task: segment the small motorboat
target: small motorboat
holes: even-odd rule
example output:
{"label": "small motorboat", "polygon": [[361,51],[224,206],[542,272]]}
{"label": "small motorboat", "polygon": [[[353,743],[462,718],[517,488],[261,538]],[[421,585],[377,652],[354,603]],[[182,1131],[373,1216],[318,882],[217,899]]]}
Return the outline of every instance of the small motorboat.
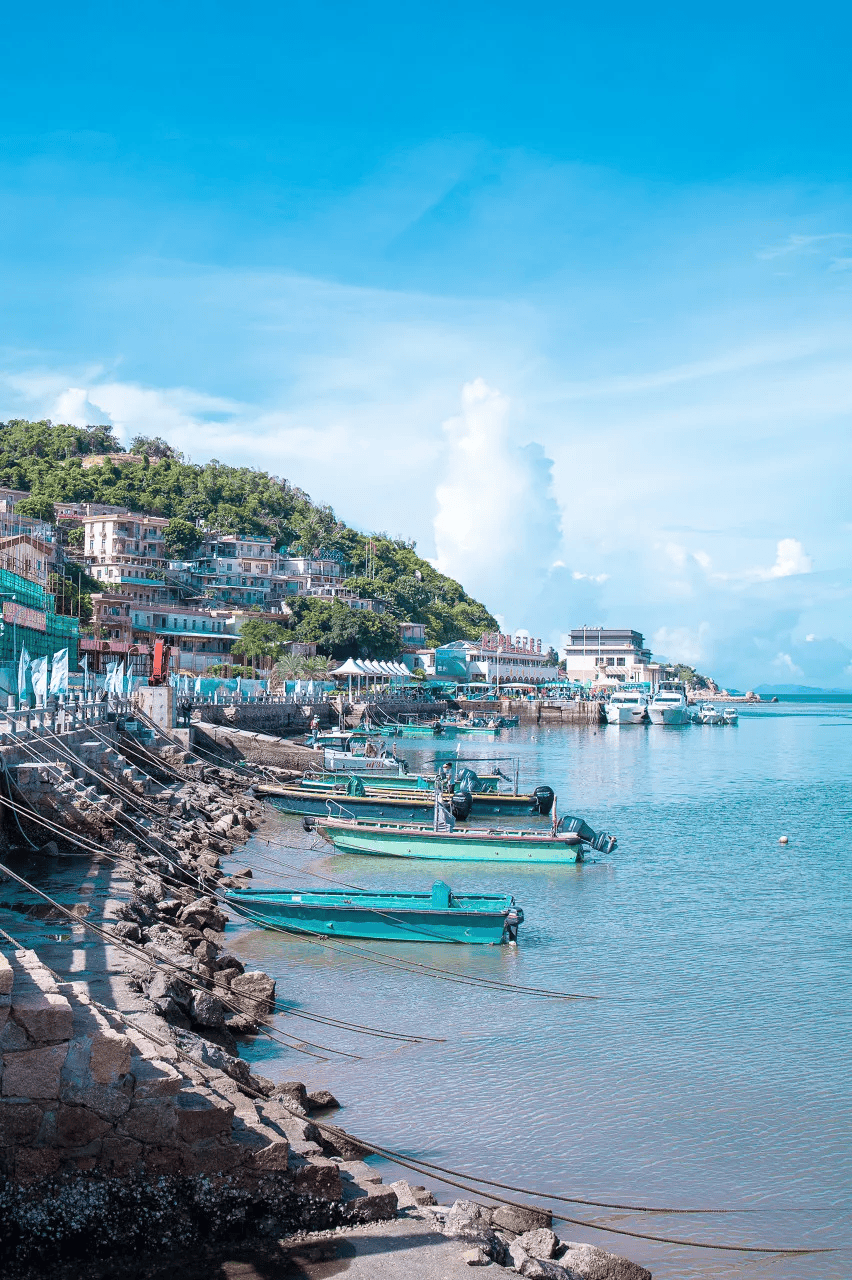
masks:
{"label": "small motorboat", "polygon": [[428,942],[487,944],[514,943],[525,914],[510,895],[457,895],[443,881],[433,883],[431,894],[388,893],[353,890],[279,890],[237,889],[226,891],[225,898],[236,912],[263,925],[301,934],[421,943]]}
{"label": "small motorboat", "polygon": [[730,725],[736,725],[738,722],[738,710],[734,707],[730,706],[723,709],[723,715],[724,723]]}
{"label": "small motorboat", "polygon": [[[402,816],[416,819],[420,812],[431,813],[433,787],[393,787],[390,783],[396,780],[353,775],[348,784],[341,782],[338,775],[334,781],[321,781],[306,777],[297,784],[285,786],[256,786],[257,795],[268,796],[274,806],[295,813],[325,813],[325,808],[291,807],[277,798],[294,799],[294,792],[338,800],[347,806],[353,793],[353,783],[361,783],[362,790],[354,794],[362,795],[378,804],[388,797],[401,802],[412,800],[409,811],[395,815],[390,807],[379,812],[365,812],[365,805],[356,806],[361,816],[378,817]],[[464,776],[454,784],[453,800],[457,804],[464,795],[470,796],[470,813],[472,817],[491,816],[548,816],[553,805],[554,791],[547,785],[538,786],[530,793],[501,792],[489,789],[480,790],[476,784],[481,780],[472,775],[475,781],[472,786]],[[466,814],[454,812],[454,816],[464,818]]]}
{"label": "small motorboat", "polygon": [[558,820],[554,798],[550,830],[533,829],[477,828],[456,829],[453,817],[440,794],[435,791],[433,824],[360,821],[342,817],[329,817],[316,820],[316,828],[339,852],[452,861],[514,861],[556,864],[581,863],[590,849],[609,854],[617,845],[615,837],[606,832],[596,833],[581,818],[567,817]]}
{"label": "small motorboat", "polygon": [[724,713],[716,707],[714,703],[706,701],[701,703],[693,714],[693,722],[702,725],[720,725],[725,723]]}
{"label": "small motorboat", "polygon": [[[330,814],[355,818],[389,818],[400,821],[428,819],[433,809],[433,801],[428,791],[393,792],[385,789],[371,790],[363,784],[361,775],[353,775],[347,784],[329,788],[315,789],[293,785],[257,785],[255,789],[257,794],[270,802],[274,808],[289,814],[313,817],[323,817]],[[469,792],[462,790],[445,798],[454,818],[462,822],[469,817],[473,808],[473,801]]]}

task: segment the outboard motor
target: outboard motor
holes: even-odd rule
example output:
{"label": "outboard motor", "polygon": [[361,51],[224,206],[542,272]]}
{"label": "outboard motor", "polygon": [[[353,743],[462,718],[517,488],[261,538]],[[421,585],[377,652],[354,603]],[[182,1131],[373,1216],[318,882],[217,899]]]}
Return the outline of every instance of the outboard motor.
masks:
{"label": "outboard motor", "polygon": [[545,816],[550,813],[554,802],[555,796],[553,789],[545,785],[535,787],[533,794],[533,806],[531,812]]}
{"label": "outboard motor", "polygon": [[466,790],[462,790],[454,793],[449,797],[453,816],[458,820],[465,821],[470,815],[472,807],[472,798],[470,792]]}

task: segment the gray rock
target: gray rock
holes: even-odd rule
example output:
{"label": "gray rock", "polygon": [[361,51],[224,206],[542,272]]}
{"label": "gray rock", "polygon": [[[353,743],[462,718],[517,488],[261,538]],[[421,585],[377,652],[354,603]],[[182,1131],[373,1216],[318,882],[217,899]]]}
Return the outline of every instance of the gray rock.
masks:
{"label": "gray rock", "polygon": [[390,1184],[391,1188],[396,1192],[399,1208],[425,1207],[435,1205],[436,1201],[432,1193],[421,1186],[413,1186],[404,1180],[399,1180]]}
{"label": "gray rock", "polygon": [[300,1114],[306,1115],[308,1111],[308,1095],[304,1084],[297,1081],[285,1081],[276,1085],[273,1096],[280,1097],[289,1105],[295,1105]]}
{"label": "gray rock", "polygon": [[580,1280],[579,1276],[569,1267],[553,1261],[532,1257],[520,1243],[520,1239],[515,1239],[509,1245],[507,1251],[510,1264],[519,1274],[531,1280]]}
{"label": "gray rock", "polygon": [[485,1266],[490,1265],[491,1259],[487,1252],[481,1247],[472,1248],[464,1250],[461,1255],[463,1261],[469,1266]]}
{"label": "gray rock", "polygon": [[195,990],[192,995],[189,1007],[189,1014],[193,1022],[208,1028],[223,1028],[225,1023],[225,1009],[221,1002],[209,993]]}
{"label": "gray rock", "polygon": [[550,1211],[526,1206],[500,1205],[493,1212],[493,1226],[518,1234],[538,1228],[552,1229],[552,1215]]}
{"label": "gray rock", "polygon": [[582,1280],[652,1280],[652,1274],[647,1269],[624,1258],[592,1245],[574,1242],[566,1242],[559,1259],[561,1265],[572,1270]]}
{"label": "gray rock", "polygon": [[333,1094],[326,1090],[319,1090],[308,1093],[307,1098],[307,1105],[311,1110],[322,1109],[340,1108],[340,1104]]}
{"label": "gray rock", "polygon": [[542,1260],[548,1260],[555,1257],[559,1246],[559,1240],[553,1231],[546,1228],[537,1228],[522,1234],[517,1239],[517,1244],[521,1246],[531,1258]]}

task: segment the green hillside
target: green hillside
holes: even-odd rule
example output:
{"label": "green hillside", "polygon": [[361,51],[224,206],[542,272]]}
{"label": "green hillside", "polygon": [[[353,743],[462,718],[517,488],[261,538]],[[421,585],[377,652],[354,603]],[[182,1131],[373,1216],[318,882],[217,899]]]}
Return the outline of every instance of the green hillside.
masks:
{"label": "green hillside", "polygon": [[[337,519],[330,506],[313,502],[301,488],[260,470],[228,466],[215,460],[202,465],[194,464],[160,438],[137,437],[129,447],[141,460],[82,467],[84,457],[125,451],[107,426],[76,427],[18,420],[0,425],[0,485],[30,491],[29,508],[36,514],[45,502],[68,501],[114,504],[191,523],[199,519],[222,532],[270,535],[278,546],[308,555],[320,551],[337,554],[354,576],[351,585],[362,596],[384,600],[390,619],[425,622],[428,644],[435,645],[458,639],[478,639],[483,631],[497,629],[496,620],[455,581],[439,573],[416,553],[415,545],[383,534],[363,535]],[[326,602],[308,600],[295,603],[297,630],[304,639],[316,639],[321,650],[361,647],[330,640],[360,620],[344,618]],[[378,633],[369,639],[376,657],[379,649],[391,649],[395,627],[378,627],[378,616],[368,624]]]}

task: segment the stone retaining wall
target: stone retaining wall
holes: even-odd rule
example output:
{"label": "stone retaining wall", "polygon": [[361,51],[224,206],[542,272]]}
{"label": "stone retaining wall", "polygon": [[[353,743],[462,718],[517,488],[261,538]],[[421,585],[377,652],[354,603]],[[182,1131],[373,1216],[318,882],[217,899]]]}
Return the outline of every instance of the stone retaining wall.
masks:
{"label": "stone retaining wall", "polygon": [[194,741],[203,752],[221,756],[224,761],[241,761],[274,766],[288,770],[302,772],[311,769],[322,770],[324,766],[324,752],[298,745],[280,737],[248,730],[216,725],[202,720],[194,725]]}
{"label": "stone retaining wall", "polygon": [[337,712],[331,704],[324,702],[305,704],[271,702],[267,703],[245,703],[234,705],[202,704],[196,710],[196,715],[202,723],[238,728],[280,736],[307,732],[314,715],[318,717],[323,728],[337,722]]}

